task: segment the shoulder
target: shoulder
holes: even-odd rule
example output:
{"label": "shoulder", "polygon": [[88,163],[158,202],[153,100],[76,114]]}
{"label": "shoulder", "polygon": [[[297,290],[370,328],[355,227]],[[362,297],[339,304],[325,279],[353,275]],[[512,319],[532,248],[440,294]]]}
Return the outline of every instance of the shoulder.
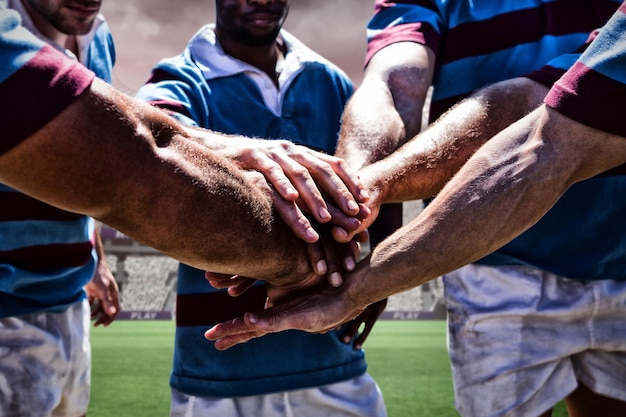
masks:
{"label": "shoulder", "polygon": [[295,55],[299,61],[301,61],[305,67],[325,72],[334,78],[341,81],[346,84],[352,85],[352,82],[344,70],[309,47],[297,38],[285,30],[281,30],[281,36],[287,46],[289,53]]}

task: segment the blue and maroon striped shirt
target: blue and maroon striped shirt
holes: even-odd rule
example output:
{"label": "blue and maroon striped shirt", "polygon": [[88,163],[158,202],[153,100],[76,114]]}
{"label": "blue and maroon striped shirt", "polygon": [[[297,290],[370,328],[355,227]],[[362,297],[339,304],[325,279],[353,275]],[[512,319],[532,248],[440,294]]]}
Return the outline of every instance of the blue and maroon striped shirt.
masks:
{"label": "blue and maroon striped shirt", "polygon": [[495,1],[447,0],[376,0],[375,13],[368,25],[368,47],[366,62],[379,50],[391,44],[404,41],[421,43],[432,49],[436,56],[436,71],[431,109],[431,121],[438,117],[456,102],[478,89],[488,84],[520,76],[539,69],[550,60],[561,55],[575,51],[584,43],[591,31],[602,26],[616,10],[621,2],[610,0],[590,0],[578,1],[556,0],[499,0]]}
{"label": "blue and maroon striped shirt", "polygon": [[[418,42],[431,48],[436,55],[436,63],[431,120],[435,119],[456,102],[484,85],[519,76],[527,76],[550,87],[574,63],[587,43],[590,33],[604,25],[620,6],[621,1],[599,0],[512,0],[484,1],[458,0],[376,0],[375,13],[368,26],[368,61],[379,49],[396,42]],[[577,280],[622,279],[626,276],[626,223],[622,220],[626,207],[626,170],[624,166],[574,185],[539,222],[517,238],[477,263],[496,266],[507,265],[527,265]],[[549,97],[549,102],[573,117],[592,126],[613,126],[624,134],[624,127],[619,124],[619,117],[624,114],[624,83],[623,58],[620,67],[611,60],[600,64],[594,56],[585,55],[557,85]],[[583,81],[590,80],[576,97],[566,93],[575,74]],[[599,87],[612,78],[610,101],[598,100]],[[592,112],[589,105],[579,106],[586,101],[595,103]],[[624,31],[617,38],[624,42]],[[595,73],[584,68],[596,69]]]}
{"label": "blue and maroon striped shirt", "polygon": [[588,49],[561,79],[557,81],[545,99],[545,103],[571,118],[594,128],[626,137],[626,125],[623,120],[626,113],[626,3],[624,3],[601,32]]}
{"label": "blue and maroon striped shirt", "polygon": [[[0,318],[42,311],[62,311],[69,305],[85,297],[83,287],[93,276],[96,258],[93,242],[94,222],[91,218],[57,209],[16,191],[4,185],[0,185]],[[21,26],[19,14],[4,7],[4,2],[0,2],[0,78],[0,128],[3,132],[0,144],[0,153],[6,152],[26,139],[59,114],[90,86],[95,74],[76,61],[68,58],[56,49],[38,40]],[[93,42],[96,48],[113,52],[110,35],[106,26],[99,26],[105,30],[95,36]],[[106,59],[111,63],[115,57],[107,55]]]}

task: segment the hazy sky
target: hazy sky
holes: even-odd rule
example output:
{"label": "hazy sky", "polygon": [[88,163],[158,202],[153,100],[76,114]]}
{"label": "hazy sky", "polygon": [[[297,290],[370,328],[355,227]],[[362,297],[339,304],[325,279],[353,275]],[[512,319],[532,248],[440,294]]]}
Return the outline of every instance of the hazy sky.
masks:
{"label": "hazy sky", "polygon": [[[108,21],[116,43],[117,61],[114,73],[114,85],[133,94],[147,79],[151,69],[160,58],[179,54],[191,36],[204,24],[214,21],[214,0],[104,0],[102,11]],[[373,10],[374,0],[292,0],[290,12],[284,27],[298,37],[310,47],[325,57],[343,68],[356,83],[360,82],[363,62],[365,54],[366,36],[365,26]]]}

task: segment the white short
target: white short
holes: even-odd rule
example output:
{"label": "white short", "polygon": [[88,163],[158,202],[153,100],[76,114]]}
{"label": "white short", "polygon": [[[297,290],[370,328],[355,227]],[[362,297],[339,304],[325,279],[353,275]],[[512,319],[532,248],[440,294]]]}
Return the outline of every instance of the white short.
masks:
{"label": "white short", "polygon": [[73,304],[65,313],[38,313],[0,319],[0,415],[15,417],[49,417],[53,416],[74,417],[85,415],[88,407],[90,388],[90,371],[91,353],[89,340],[90,324],[90,304],[86,301]]}
{"label": "white short", "polygon": [[574,390],[578,380],[598,394],[626,401],[626,280],[578,281],[568,279],[525,266],[494,267],[469,265],[443,277],[448,311],[449,354],[451,358],[456,407],[462,416],[525,416],[540,415]]}
{"label": "white short", "polygon": [[341,382],[313,388],[255,396],[228,398],[196,397],[186,395],[172,388],[172,404],[170,417],[205,417],[209,416],[232,417],[350,417],[386,417],[387,413],[381,392],[374,380],[367,373],[356,378]]}

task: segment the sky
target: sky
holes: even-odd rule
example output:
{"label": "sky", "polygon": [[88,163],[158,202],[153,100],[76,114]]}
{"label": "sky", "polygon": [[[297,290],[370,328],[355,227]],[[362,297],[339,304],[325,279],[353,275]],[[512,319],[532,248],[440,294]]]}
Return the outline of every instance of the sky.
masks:
{"label": "sky", "polygon": [[[117,61],[115,66],[113,85],[132,95],[148,78],[152,67],[162,58],[179,54],[183,49],[191,36],[203,25],[214,21],[214,0],[104,0],[101,10],[108,22],[116,44]],[[361,79],[366,46],[366,25],[373,11],[374,0],[292,0],[289,15],[283,27],[310,47],[342,68],[353,80],[357,86]]]}

